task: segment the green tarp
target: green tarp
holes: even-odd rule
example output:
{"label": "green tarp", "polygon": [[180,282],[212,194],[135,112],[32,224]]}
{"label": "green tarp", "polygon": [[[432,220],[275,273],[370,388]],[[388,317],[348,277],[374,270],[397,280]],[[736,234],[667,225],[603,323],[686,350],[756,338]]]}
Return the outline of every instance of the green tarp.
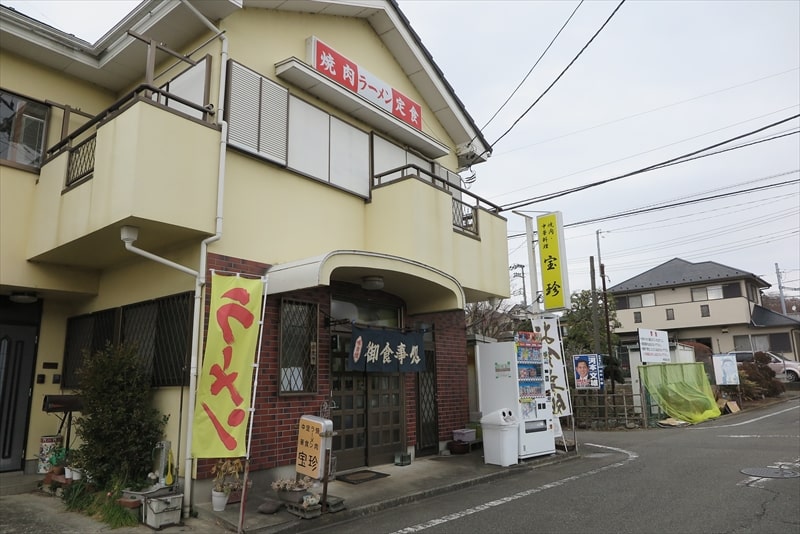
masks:
{"label": "green tarp", "polygon": [[699,363],[649,364],[638,367],[639,375],[647,391],[670,417],[691,423],[697,423],[720,416],[721,412],[716,403],[703,364]]}

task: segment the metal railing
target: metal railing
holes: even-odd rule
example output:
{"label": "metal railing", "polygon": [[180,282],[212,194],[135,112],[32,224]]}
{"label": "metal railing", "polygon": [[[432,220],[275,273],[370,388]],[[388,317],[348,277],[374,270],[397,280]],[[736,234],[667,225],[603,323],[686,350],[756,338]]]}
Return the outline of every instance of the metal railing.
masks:
{"label": "metal railing", "polygon": [[[501,211],[500,207],[472,193],[466,189],[430,171],[413,164],[409,164],[376,174],[373,178],[373,186],[384,186],[393,181],[404,178],[416,178],[437,188],[448,192],[453,196],[452,203],[452,223],[455,228],[466,233],[475,235],[479,234],[477,211],[482,208],[490,212],[497,213]],[[474,203],[464,201],[464,197],[470,198]]]}
{"label": "metal railing", "polygon": [[96,134],[94,134],[70,150],[67,170],[67,174],[65,186],[69,187],[85,179],[89,179],[93,175],[95,158]]}

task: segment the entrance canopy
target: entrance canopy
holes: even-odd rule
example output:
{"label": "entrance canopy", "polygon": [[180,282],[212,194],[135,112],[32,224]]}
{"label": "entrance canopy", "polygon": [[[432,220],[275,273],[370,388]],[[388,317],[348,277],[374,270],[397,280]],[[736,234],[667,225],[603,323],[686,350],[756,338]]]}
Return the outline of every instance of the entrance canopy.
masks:
{"label": "entrance canopy", "polygon": [[382,290],[400,297],[405,301],[409,314],[444,311],[465,308],[464,289],[454,277],[430,266],[400,257],[358,250],[337,250],[326,254],[273,266],[269,271],[269,290],[271,294],[287,292],[321,285],[328,286],[335,280],[360,285],[365,277],[380,277],[384,283]]}

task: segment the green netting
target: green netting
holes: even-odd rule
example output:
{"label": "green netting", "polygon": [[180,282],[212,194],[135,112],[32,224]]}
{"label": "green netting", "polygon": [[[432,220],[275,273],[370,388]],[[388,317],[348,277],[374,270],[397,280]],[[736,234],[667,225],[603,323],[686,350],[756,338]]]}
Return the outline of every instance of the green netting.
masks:
{"label": "green netting", "polygon": [[651,396],[655,398],[660,406],[670,417],[692,423],[697,423],[720,416],[721,412],[716,404],[703,364],[699,363],[661,364],[649,364],[638,368],[642,382]]}

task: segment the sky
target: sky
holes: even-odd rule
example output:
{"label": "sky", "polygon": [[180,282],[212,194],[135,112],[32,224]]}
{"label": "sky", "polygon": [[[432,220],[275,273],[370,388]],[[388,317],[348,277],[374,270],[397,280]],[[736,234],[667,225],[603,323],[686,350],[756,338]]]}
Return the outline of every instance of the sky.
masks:
{"label": "sky", "polygon": [[[591,288],[589,257],[602,258],[608,288],[677,257],[692,262],[712,261],[757,275],[773,286],[767,292],[778,293],[778,268],[786,296],[800,296],[800,118],[789,119],[800,113],[800,0],[627,0],[615,13],[620,1],[540,0],[398,0],[401,9],[493,149],[490,159],[461,175],[476,175],[470,191],[507,209],[509,265],[524,265],[528,304],[531,300],[524,218],[560,210],[563,219],[570,291]],[[95,42],[137,5],[138,1],[0,0],[4,4],[88,41]],[[604,181],[697,152],[695,159],[599,184]],[[512,300],[522,302],[522,277],[512,277]],[[531,200],[586,186],[583,190],[528,204]],[[753,135],[744,135],[780,122]]]}

